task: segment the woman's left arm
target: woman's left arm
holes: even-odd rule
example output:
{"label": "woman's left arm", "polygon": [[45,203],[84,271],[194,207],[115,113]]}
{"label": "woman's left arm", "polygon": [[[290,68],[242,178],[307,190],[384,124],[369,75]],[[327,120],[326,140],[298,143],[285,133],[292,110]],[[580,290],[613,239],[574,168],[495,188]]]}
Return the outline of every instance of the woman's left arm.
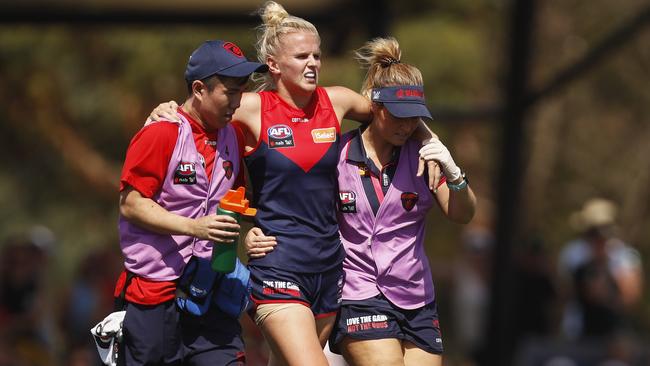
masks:
{"label": "woman's left arm", "polygon": [[[476,196],[469,185],[465,180],[465,184],[461,183],[454,185],[452,183],[440,185],[435,194],[437,200],[443,212],[451,221],[462,224],[466,224],[470,222],[474,215],[476,206]],[[465,185],[459,189],[453,189],[449,187],[459,187],[459,185]]]}
{"label": "woman's left arm", "polygon": [[340,125],[344,119],[348,119],[362,123],[369,122],[372,120],[371,104],[369,100],[353,90],[340,86],[334,86],[330,87],[326,87],[325,89],[334,109]]}
{"label": "woman's left arm", "polygon": [[446,216],[451,220],[458,223],[467,224],[473,217],[475,212],[476,202],[476,198],[469,184],[469,182],[465,174],[455,163],[449,151],[439,139],[434,139],[419,150],[419,155],[428,162],[432,161],[437,164],[445,175],[446,179],[446,184],[439,187],[434,191],[439,204]]}

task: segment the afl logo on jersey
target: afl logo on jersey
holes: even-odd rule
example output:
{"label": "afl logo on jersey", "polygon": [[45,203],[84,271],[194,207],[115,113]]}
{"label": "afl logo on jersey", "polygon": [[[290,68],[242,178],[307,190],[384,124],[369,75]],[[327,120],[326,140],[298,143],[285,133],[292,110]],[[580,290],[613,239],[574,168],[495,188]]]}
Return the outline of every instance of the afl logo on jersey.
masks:
{"label": "afl logo on jersey", "polygon": [[240,58],[244,57],[243,53],[239,47],[233,43],[229,42],[225,42],[223,45],[224,50],[225,49],[236,56]]}
{"label": "afl logo on jersey", "polygon": [[353,191],[339,191],[339,208],[340,212],[345,213],[356,213],[356,193]]}
{"label": "afl logo on jersey", "polygon": [[191,162],[180,162],[174,174],[173,183],[175,184],[190,185],[196,183],[196,174],[195,163]]}
{"label": "afl logo on jersey", "polygon": [[411,211],[414,207],[418,200],[418,194],[414,192],[405,192],[401,194],[401,200],[403,208],[407,211]]}
{"label": "afl logo on jersey", "polygon": [[287,125],[279,124],[268,128],[267,132],[269,144],[269,148],[274,148],[293,147],[295,143],[294,142],[293,132],[291,128]]}

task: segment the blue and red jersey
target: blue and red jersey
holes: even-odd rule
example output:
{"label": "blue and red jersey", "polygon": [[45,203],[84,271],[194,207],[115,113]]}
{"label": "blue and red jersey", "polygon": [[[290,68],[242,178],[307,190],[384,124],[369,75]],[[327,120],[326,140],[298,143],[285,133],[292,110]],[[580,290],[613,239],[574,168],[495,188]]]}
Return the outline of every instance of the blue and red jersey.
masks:
{"label": "blue and red jersey", "polygon": [[254,150],[246,154],[245,159],[253,189],[253,204],[258,210],[254,223],[267,235],[276,236],[278,246],[263,258],[251,260],[250,264],[255,266],[280,268],[295,272],[313,273],[326,271],[342,262],[345,254],[339,239],[336,211],[337,183],[336,172],[340,134],[339,122],[325,89],[318,87],[308,105],[303,108],[296,108],[283,101],[273,90],[259,93],[261,100],[261,128],[257,146]]}

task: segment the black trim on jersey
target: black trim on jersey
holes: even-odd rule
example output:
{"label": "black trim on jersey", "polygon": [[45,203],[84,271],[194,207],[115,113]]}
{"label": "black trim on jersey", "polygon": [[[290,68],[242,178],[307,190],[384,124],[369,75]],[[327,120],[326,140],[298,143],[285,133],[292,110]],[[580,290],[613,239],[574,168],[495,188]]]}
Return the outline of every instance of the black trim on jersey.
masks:
{"label": "black trim on jersey", "polygon": [[[356,164],[359,168],[361,178],[365,194],[370,204],[374,214],[376,215],[380,207],[379,199],[375,191],[371,176],[372,175],[380,181],[384,195],[386,194],[394,177],[399,159],[401,147],[395,147],[392,154],[391,161],[380,170],[367,155],[362,140],[361,135],[367,126],[360,126],[355,136],[351,137],[346,159]],[[365,171],[364,175],[360,172]]]}

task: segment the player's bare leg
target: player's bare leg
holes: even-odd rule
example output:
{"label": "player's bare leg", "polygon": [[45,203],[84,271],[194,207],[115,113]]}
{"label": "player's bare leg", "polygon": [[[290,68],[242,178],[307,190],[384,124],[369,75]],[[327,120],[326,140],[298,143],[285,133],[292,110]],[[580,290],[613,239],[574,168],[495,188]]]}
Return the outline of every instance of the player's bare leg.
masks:
{"label": "player's bare leg", "polygon": [[261,329],[270,347],[270,352],[269,366],[301,366],[305,365],[322,366],[329,366],[322,349],[324,344],[320,342],[316,322],[310,309],[306,306],[295,304],[295,306],[285,307],[268,315],[261,325]]}
{"label": "player's bare leg", "polygon": [[373,340],[356,340],[346,336],[341,343],[341,349],[346,360],[351,366],[404,366],[404,359],[402,351],[402,345],[400,340],[392,338]]}
{"label": "player's bare leg", "polygon": [[442,366],[442,356],[440,355],[430,353],[423,350],[419,348],[412,343],[407,341],[403,341],[402,343],[404,355],[404,362],[405,366]]}

